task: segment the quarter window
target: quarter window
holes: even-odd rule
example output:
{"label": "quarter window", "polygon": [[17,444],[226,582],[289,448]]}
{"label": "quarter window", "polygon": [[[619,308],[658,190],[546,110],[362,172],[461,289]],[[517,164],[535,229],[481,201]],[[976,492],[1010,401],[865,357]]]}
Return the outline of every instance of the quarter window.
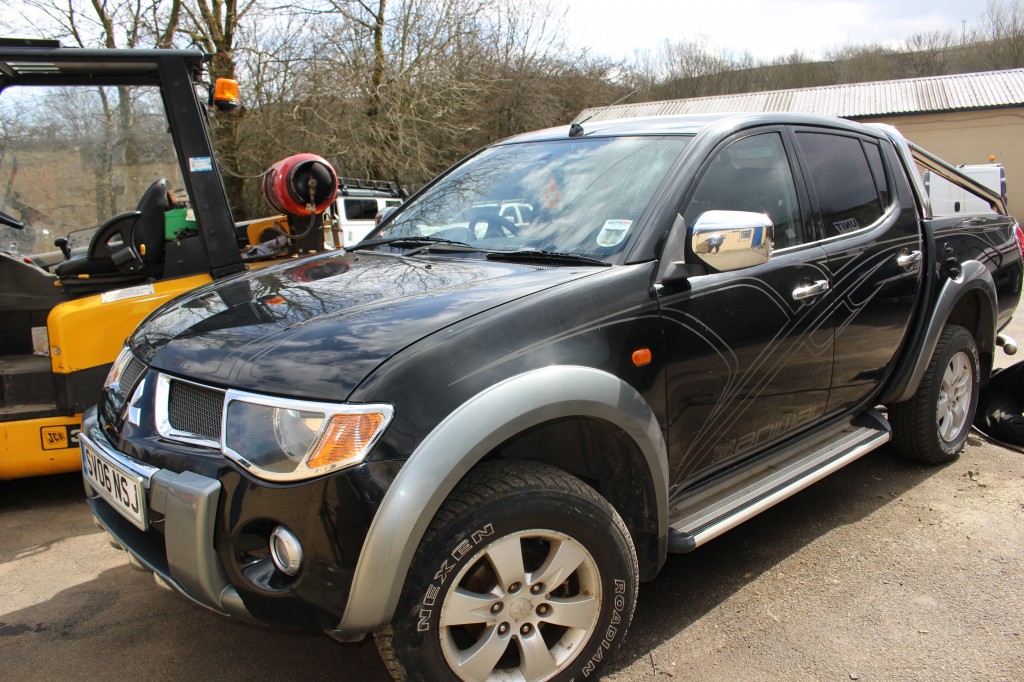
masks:
{"label": "quarter window", "polygon": [[881,156],[881,154],[878,144],[870,142],[864,142],[864,148],[882,205],[883,210],[889,206],[891,194],[889,190],[888,182]]}
{"label": "quarter window", "polygon": [[[820,133],[797,132],[797,136],[819,204],[826,239],[865,228],[879,219],[883,212],[879,191],[860,140],[854,137]],[[879,168],[882,183],[885,183],[879,158]],[[877,145],[873,151],[878,154]]]}

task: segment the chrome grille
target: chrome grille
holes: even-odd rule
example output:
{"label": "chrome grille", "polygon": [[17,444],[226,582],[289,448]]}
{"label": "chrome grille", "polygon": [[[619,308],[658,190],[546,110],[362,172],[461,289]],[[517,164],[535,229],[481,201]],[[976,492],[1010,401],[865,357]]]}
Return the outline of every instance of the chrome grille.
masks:
{"label": "chrome grille", "polygon": [[224,402],[224,392],[222,391],[171,379],[167,409],[168,424],[177,432],[219,441],[221,434],[221,420]]}

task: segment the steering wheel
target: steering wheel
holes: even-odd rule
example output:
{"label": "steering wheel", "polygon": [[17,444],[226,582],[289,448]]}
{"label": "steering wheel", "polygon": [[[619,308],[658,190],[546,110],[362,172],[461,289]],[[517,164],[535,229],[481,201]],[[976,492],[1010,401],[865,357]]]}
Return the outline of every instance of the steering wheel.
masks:
{"label": "steering wheel", "polygon": [[111,259],[119,271],[127,274],[142,270],[145,265],[146,255],[153,256],[163,240],[163,213],[168,205],[167,191],[168,179],[161,178],[151,184],[141,198],[135,210],[120,214],[110,219],[97,230],[90,242],[87,252],[87,259],[93,261]]}
{"label": "steering wheel", "polygon": [[486,229],[482,238],[486,239],[493,238],[502,238],[510,236],[516,236],[519,230],[518,226],[513,222],[507,218],[495,212],[484,209],[469,213],[468,226],[471,235],[476,236],[476,225],[482,222],[486,224]]}

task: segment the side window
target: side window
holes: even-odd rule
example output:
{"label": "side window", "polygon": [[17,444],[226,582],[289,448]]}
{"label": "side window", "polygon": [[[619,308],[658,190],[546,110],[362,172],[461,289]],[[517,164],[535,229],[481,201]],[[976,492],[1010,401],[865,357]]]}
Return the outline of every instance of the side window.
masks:
{"label": "side window", "polygon": [[802,243],[801,232],[801,217],[792,173],[780,134],[773,132],[759,134],[736,141],[722,150],[707,169],[683,214],[687,225],[693,225],[704,212],[711,210],[728,210],[767,213],[774,226],[775,249],[784,248]]}
{"label": "side window", "polygon": [[378,205],[376,199],[345,199],[344,202],[346,219],[351,220],[373,220],[378,212]]}
{"label": "side window", "polygon": [[[854,137],[823,133],[797,132],[797,138],[807,164],[807,169],[819,203],[826,238],[852,232],[871,225],[881,217],[883,208],[879,195],[879,189],[860,140]],[[882,171],[880,158],[878,171]],[[879,153],[876,145],[873,152]],[[884,172],[881,177],[884,184]]]}

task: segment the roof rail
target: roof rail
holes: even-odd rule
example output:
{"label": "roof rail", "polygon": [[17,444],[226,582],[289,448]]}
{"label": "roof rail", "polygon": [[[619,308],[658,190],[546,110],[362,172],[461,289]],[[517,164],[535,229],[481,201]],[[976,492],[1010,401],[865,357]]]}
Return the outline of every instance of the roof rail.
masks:
{"label": "roof rail", "polygon": [[343,195],[347,195],[355,191],[367,191],[382,192],[395,197],[403,197],[408,195],[394,181],[383,181],[353,178],[339,177],[338,182],[339,194]]}

